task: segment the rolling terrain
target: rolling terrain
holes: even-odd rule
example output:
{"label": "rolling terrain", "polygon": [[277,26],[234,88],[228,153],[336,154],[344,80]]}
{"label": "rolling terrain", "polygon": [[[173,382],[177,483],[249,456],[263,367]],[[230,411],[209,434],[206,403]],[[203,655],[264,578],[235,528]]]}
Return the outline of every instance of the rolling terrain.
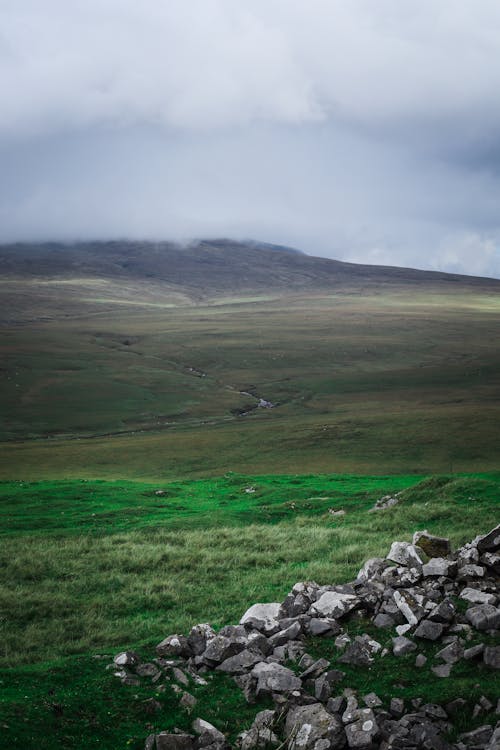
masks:
{"label": "rolling terrain", "polygon": [[[1,285],[1,442],[0,475],[5,478],[96,477],[199,477],[231,470],[252,473],[280,471],[418,472],[495,469],[500,411],[500,351],[495,344],[500,328],[500,281],[402,269],[361,266],[311,257],[295,251],[265,245],[213,241],[182,248],[166,243],[89,243],[81,245],[5,246],[0,249]],[[262,408],[260,398],[275,408]]]}

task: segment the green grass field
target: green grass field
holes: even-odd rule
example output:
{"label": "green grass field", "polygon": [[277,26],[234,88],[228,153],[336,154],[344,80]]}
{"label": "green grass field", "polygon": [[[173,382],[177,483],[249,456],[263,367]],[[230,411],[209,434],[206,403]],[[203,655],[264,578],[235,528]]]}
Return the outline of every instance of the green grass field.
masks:
{"label": "green grass field", "polygon": [[[18,750],[141,748],[149,731],[190,725],[170,691],[159,696],[163,710],[154,718],[144,714],[145,690],[120,686],[99,657],[134,647],[146,656],[162,637],[208,619],[216,627],[236,621],[253,602],[282,599],[296,581],[343,582],[354,576],[365,558],[386,553],[393,539],[408,539],[419,528],[450,536],[455,546],[494,525],[499,510],[500,333],[500,297],[495,284],[421,280],[417,272],[390,277],[336,280],[334,268],[325,287],[322,260],[316,276],[306,277],[316,263],[297,258],[299,272],[290,270],[290,259],[281,260],[268,284],[266,268],[242,251],[237,274],[215,250],[211,257],[213,293],[200,296],[209,266],[197,262],[193,289],[156,280],[153,265],[140,277],[122,275],[114,254],[108,276],[95,278],[79,269],[70,277],[10,277],[1,281],[0,380],[0,636],[0,747]],[[428,669],[417,675],[409,662],[386,660],[370,673],[349,675],[350,685],[366,692],[373,688],[384,698],[417,696],[424,680],[427,700],[496,694],[491,674],[467,666],[444,686]],[[230,680],[217,676],[200,692],[198,713],[235,737],[254,715]],[[381,495],[402,491],[402,501],[396,508],[375,514],[367,511]],[[260,397],[276,404],[274,409],[257,408]],[[333,517],[330,508],[346,510],[344,517]]]}
{"label": "green grass field", "polygon": [[[187,631],[195,622],[210,621],[217,627],[237,621],[249,603],[282,599],[297,580],[316,580],[320,583],[340,582],[353,578],[365,558],[386,553],[393,539],[409,539],[414,531],[424,527],[450,536],[456,546],[491,526],[498,510],[499,472],[425,479],[413,476],[266,475],[254,476],[231,474],[210,480],[169,482],[89,481],[2,482],[0,489],[3,522],[0,557],[2,696],[0,721],[8,748],[140,748],[151,727],[189,726],[189,716],[178,709],[171,692],[159,696],[163,709],[154,719],[144,714],[141,701],[152,695],[141,688],[123,688],[104,668],[108,660],[93,657],[132,647],[147,655],[167,633]],[[207,689],[198,693],[200,714],[234,735],[251,721],[252,713],[230,681],[216,676]],[[416,677],[410,663],[397,663],[399,689],[394,687],[394,665],[390,659],[368,674],[349,675],[352,685],[366,692],[374,688],[384,697],[418,695],[420,675]],[[490,673],[481,674],[465,665],[459,679],[446,683],[446,696],[493,694],[497,688]],[[379,496],[402,491],[401,504],[384,512],[368,513]],[[443,683],[426,671],[426,699],[443,700]],[[346,510],[344,517],[331,516],[329,508]]]}
{"label": "green grass field", "polygon": [[[452,294],[416,289],[357,295],[324,294],[236,303],[221,299],[211,304],[157,310],[137,305],[131,312],[121,306],[88,316],[76,305],[81,315],[57,318],[4,328],[1,338],[2,365],[0,406],[3,413],[0,478],[33,479],[70,477],[152,479],[202,478],[232,471],[247,473],[433,473],[494,470],[498,464],[497,438],[500,415],[500,352],[494,344],[500,330],[500,297],[468,291]],[[254,409],[260,396],[278,405],[273,409]]]}

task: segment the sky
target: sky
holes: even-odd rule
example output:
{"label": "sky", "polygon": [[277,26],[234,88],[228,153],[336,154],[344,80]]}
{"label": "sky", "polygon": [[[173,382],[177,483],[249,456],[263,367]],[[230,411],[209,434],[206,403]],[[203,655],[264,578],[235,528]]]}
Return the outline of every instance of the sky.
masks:
{"label": "sky", "polygon": [[249,238],[297,247],[311,254],[358,262],[405,266],[500,277],[500,2],[493,0],[100,0],[2,0],[0,7],[0,242],[126,238],[182,240],[210,237]]}

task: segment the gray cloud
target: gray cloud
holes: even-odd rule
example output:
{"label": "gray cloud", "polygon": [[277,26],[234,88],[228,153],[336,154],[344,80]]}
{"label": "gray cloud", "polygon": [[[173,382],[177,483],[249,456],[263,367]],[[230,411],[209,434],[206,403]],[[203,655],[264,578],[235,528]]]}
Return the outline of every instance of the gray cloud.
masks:
{"label": "gray cloud", "polygon": [[231,0],[89,0],[3,1],[0,10],[0,222],[2,239],[70,238],[103,236],[182,237],[222,234],[295,244],[311,252],[358,261],[392,263],[500,276],[498,133],[500,129],[500,6],[493,0],[410,0],[404,4],[397,0],[255,0],[235,3]]}

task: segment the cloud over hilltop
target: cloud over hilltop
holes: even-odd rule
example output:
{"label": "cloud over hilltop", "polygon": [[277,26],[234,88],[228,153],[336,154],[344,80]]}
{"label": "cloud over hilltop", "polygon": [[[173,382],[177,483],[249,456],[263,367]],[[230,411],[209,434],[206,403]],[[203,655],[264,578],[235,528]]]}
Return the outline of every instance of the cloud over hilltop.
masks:
{"label": "cloud over hilltop", "polygon": [[88,0],[4,1],[0,9],[0,159],[0,218],[3,239],[58,237],[119,236],[166,237],[225,234],[296,244],[308,251],[337,257],[499,275],[500,121],[500,6],[492,0],[435,1],[359,0],[256,0],[235,3],[231,0]]}

